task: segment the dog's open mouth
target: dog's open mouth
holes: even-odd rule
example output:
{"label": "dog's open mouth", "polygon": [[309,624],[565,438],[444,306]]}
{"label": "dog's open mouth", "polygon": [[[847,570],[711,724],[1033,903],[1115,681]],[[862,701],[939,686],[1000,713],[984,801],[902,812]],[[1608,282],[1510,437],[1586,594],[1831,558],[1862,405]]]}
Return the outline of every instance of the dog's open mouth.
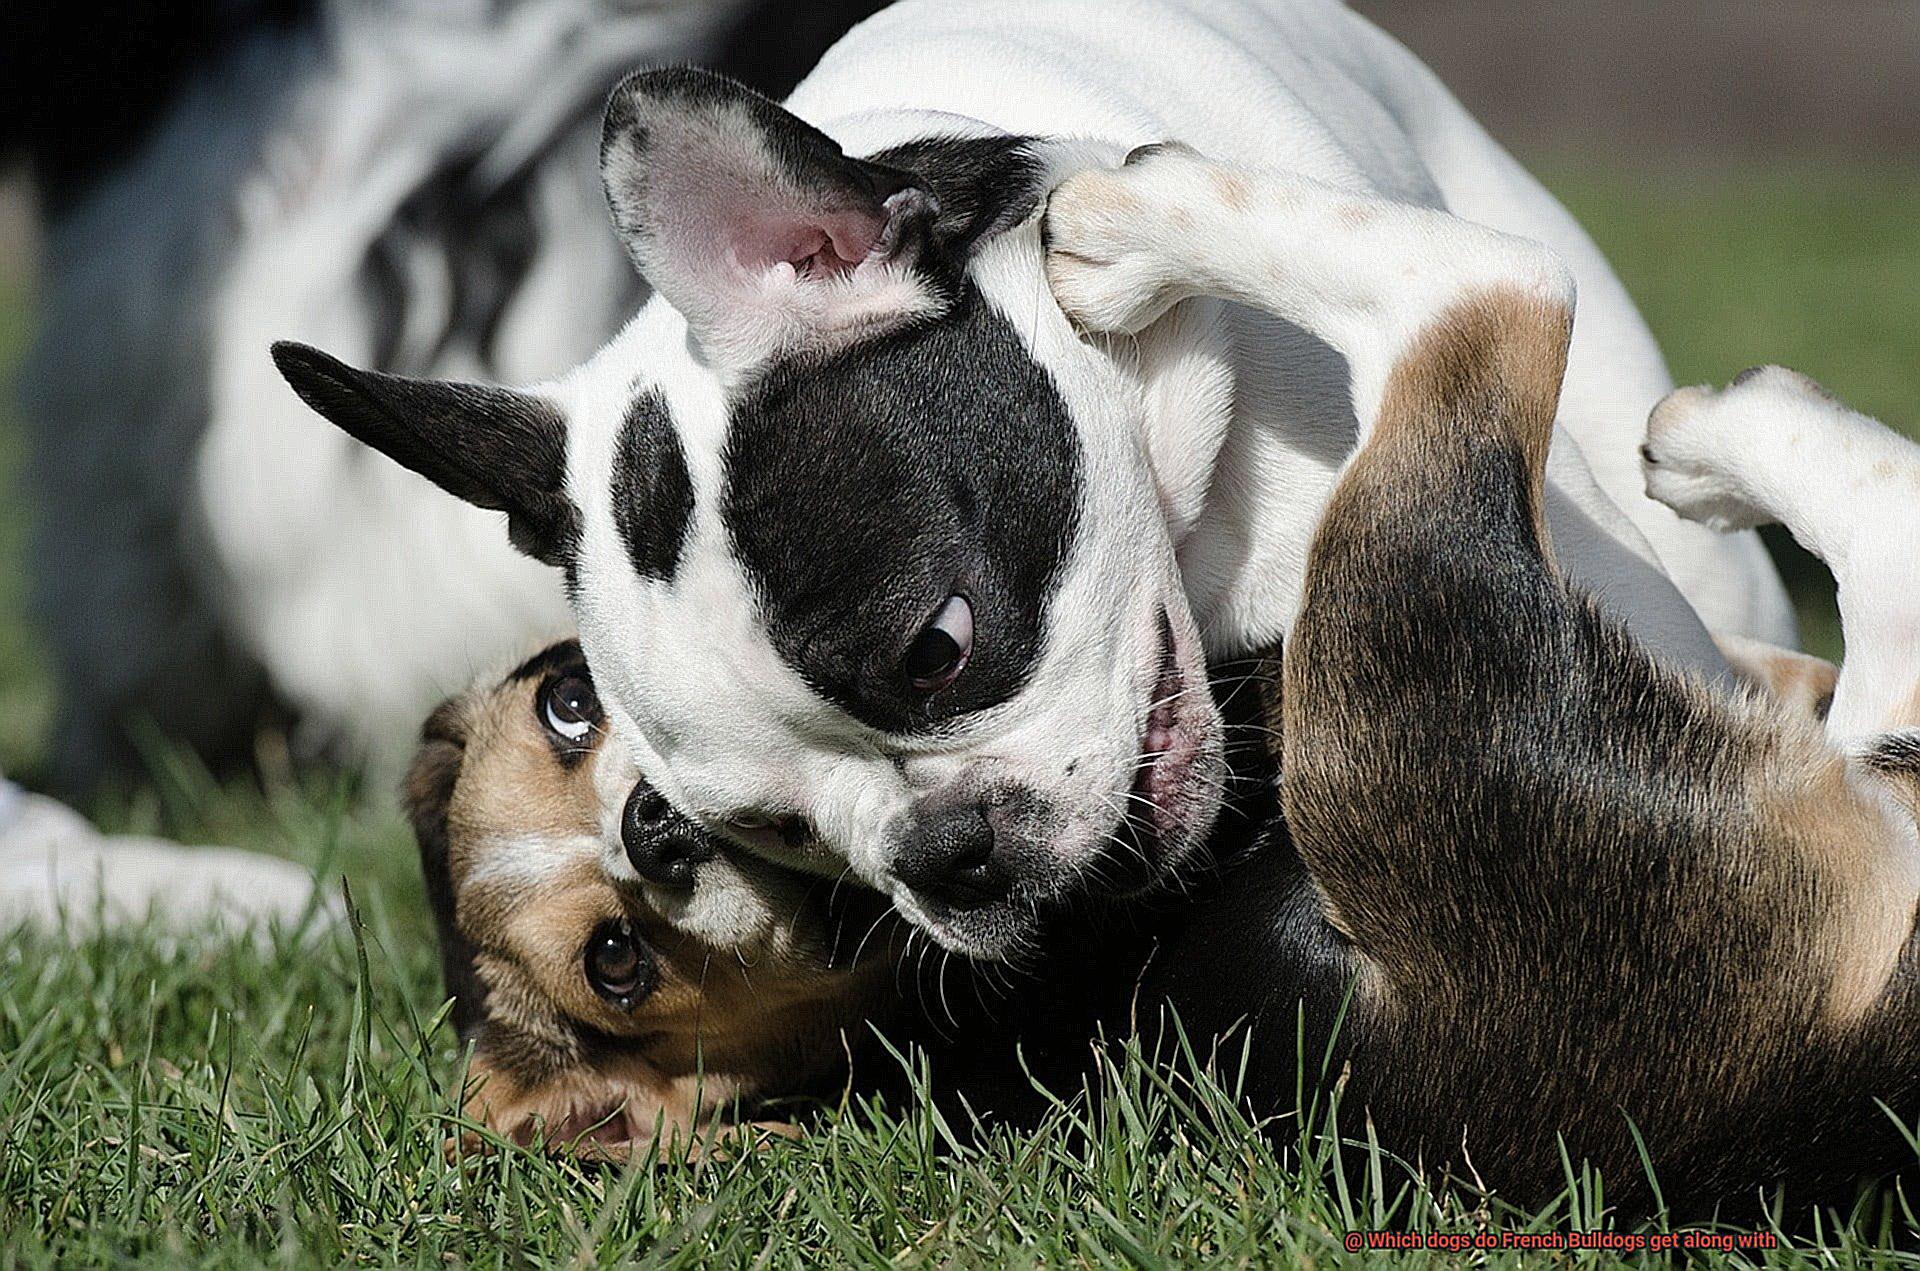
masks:
{"label": "dog's open mouth", "polygon": [[1197,767],[1206,750],[1207,730],[1196,723],[1188,698],[1205,687],[1193,685],[1181,667],[1170,620],[1163,609],[1160,619],[1161,640],[1160,671],[1153,687],[1126,818],[1145,859],[1158,865],[1166,864],[1167,849],[1180,844],[1192,834],[1193,790]]}

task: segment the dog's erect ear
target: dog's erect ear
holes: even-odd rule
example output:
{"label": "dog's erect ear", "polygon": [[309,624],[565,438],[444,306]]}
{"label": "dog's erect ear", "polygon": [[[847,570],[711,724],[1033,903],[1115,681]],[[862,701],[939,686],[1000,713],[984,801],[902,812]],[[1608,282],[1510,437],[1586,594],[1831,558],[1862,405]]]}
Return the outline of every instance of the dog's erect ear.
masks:
{"label": "dog's erect ear", "polygon": [[316,349],[289,341],[274,344],[272,354],[281,374],[308,405],[344,431],[468,503],[509,514],[509,537],[518,549],[546,563],[564,567],[573,556],[578,534],[578,514],[565,492],[566,421],[555,406],[537,396],[504,388],[403,377],[356,369]]}
{"label": "dog's erect ear", "polygon": [[929,245],[939,205],[919,179],[905,170],[847,156],[832,139],[776,104],[723,76],[690,68],[637,72],[616,88],[608,104],[601,150],[602,176],[616,228],[640,272],[686,319],[709,358],[722,367],[742,368],[784,348],[817,346],[928,310],[939,303],[910,268]]}

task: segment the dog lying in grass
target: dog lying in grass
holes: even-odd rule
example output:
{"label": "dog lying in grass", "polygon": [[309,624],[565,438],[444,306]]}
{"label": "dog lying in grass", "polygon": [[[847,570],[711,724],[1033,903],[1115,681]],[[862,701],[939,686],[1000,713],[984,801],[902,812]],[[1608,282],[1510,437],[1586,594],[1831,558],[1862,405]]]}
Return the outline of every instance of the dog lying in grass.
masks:
{"label": "dog lying in grass", "polygon": [[[880,898],[731,852],[720,856],[712,839],[649,795],[619,740],[608,730],[577,642],[565,641],[541,652],[498,682],[483,682],[433,712],[406,781],[406,798],[422,854],[457,1031],[473,1043],[471,1116],[511,1140],[573,1144],[610,1155],[656,1135],[690,1135],[706,1110],[764,1094],[801,1092],[842,1058],[842,1029],[879,1010],[878,992],[889,984],[893,925]],[[632,866],[623,842],[667,884],[649,884]]]}
{"label": "dog lying in grass", "polygon": [[[1541,517],[1540,486],[1573,314],[1571,283],[1546,251],[1442,214],[1156,147],[1062,185],[1048,206],[1049,278],[1066,311],[1087,330],[1134,332],[1189,296],[1216,296],[1275,313],[1347,357],[1362,437],[1312,541],[1302,611],[1287,632],[1278,706],[1279,806],[1244,862],[1158,919],[1151,959],[1111,961],[1106,972],[1206,1034],[1251,1019],[1256,1038],[1246,1091],[1262,1112],[1286,1112],[1322,1053],[1342,1086],[1345,1125],[1365,1124],[1386,1150],[1536,1204],[1563,1186],[1566,1161],[1594,1167],[1621,1208],[1690,1211],[1780,1185],[1802,1200],[1898,1165],[1920,1082],[1913,924],[1920,883],[1920,683],[1912,650],[1920,450],[1787,371],[1750,372],[1723,393],[1682,389],[1654,412],[1642,456],[1650,493],[1689,518],[1723,528],[1781,520],[1837,574],[1850,652],[1845,668],[1733,640],[1726,647],[1749,683],[1730,687],[1663,664],[1561,577]],[[696,900],[681,919],[619,907],[637,862],[614,850],[629,771],[602,754],[590,780],[553,674],[578,654],[566,650],[436,714],[410,786],[464,1027],[476,1025],[477,1116],[515,1138],[541,1116],[558,1142],[604,1122],[630,1138],[648,1117],[691,1125],[700,1058],[716,1095],[797,1088],[834,1066],[828,1034],[881,1004],[891,944],[828,968],[843,941],[811,915],[824,883],[761,884],[747,948],[784,951],[743,997],[742,959],[711,935],[689,936],[703,886],[727,887],[745,859],[684,850]],[[634,1050],[654,1037],[673,1040],[642,1115],[580,1096],[635,1070]],[[1230,204],[1207,196],[1228,175],[1249,195]],[[648,956],[609,933],[648,931]]]}
{"label": "dog lying in grass", "polygon": [[[887,1048],[914,1049],[937,1066],[941,1087],[1006,1120],[1038,1112],[1034,1076],[1067,1086],[1088,1066],[1088,1041],[1105,1019],[1120,1020],[1133,980],[1118,968],[1143,966],[1149,933],[1137,923],[1106,930],[1094,919],[1048,960],[1045,979],[1006,984],[948,983],[961,978],[898,918],[883,897],[857,885],[782,868],[715,838],[670,807],[639,774],[618,734],[609,729],[577,640],[553,644],[503,676],[484,676],[430,715],[405,783],[459,1037],[473,1046],[467,1114],[504,1139],[612,1159],[643,1153],[653,1142],[690,1148],[730,1129],[719,1122],[743,1111],[769,1129],[772,1100],[859,1087],[862,1093],[903,1096],[912,1082]],[[1233,753],[1257,764],[1257,738]]]}

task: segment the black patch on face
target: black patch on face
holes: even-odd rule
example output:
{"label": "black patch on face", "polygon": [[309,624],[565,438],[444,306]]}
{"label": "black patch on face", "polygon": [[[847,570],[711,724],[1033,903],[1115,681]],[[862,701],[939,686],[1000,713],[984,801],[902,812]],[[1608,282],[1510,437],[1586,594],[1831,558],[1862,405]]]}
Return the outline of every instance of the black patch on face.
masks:
{"label": "black patch on face", "polygon": [[693,496],[688,468],[663,395],[656,390],[640,394],[631,406],[618,439],[611,488],[614,522],[635,569],[643,577],[664,581],[673,577],[693,513]]}
{"label": "black patch on face", "polygon": [[[1049,376],[971,282],[964,282],[948,315],[823,360],[776,365],[735,404],[725,453],[724,518],[737,556],[760,595],[773,646],[817,691],[873,727],[896,733],[919,730],[1008,700],[1022,688],[1042,647],[1055,576],[1075,537],[1082,489],[1082,453],[1069,411]],[[954,593],[968,597],[975,621],[973,658],[952,685],[931,695],[916,694],[900,666],[910,643]]]}

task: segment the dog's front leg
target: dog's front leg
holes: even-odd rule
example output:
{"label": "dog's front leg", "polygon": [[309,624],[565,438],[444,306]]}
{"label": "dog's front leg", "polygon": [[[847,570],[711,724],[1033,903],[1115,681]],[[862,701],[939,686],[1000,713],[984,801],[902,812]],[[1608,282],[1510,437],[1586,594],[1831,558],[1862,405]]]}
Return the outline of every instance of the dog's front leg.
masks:
{"label": "dog's front leg", "polygon": [[1567,268],[1547,249],[1440,212],[1338,189],[1291,173],[1254,170],[1209,161],[1182,145],[1160,145],[1133,152],[1123,167],[1078,173],[1054,191],[1047,210],[1048,275],[1056,297],[1070,317],[1092,331],[1138,332],[1185,298],[1210,295],[1273,313],[1326,342],[1347,360],[1361,443],[1380,414],[1394,370],[1445,315],[1490,296],[1570,316],[1574,284]]}
{"label": "dog's front leg", "polygon": [[[1574,294],[1570,274],[1548,250],[1442,213],[1329,186],[1291,173],[1215,164],[1180,146],[1137,150],[1124,167],[1079,173],[1055,190],[1047,210],[1048,275],[1064,312],[1090,331],[1140,332],[1185,298],[1205,295],[1275,314],[1329,346],[1345,362],[1359,445],[1381,418],[1396,368],[1407,363],[1434,330],[1464,319],[1506,336],[1521,330],[1559,331],[1569,323]],[[1636,556],[1631,538],[1616,538],[1591,503],[1569,493],[1582,483],[1604,505],[1579,456],[1555,444],[1552,455],[1556,483],[1544,484],[1537,505],[1552,527],[1559,560],[1572,575],[1603,595],[1651,646],[1709,670],[1724,665],[1703,627],[1654,562]],[[1269,555],[1278,577],[1260,584],[1265,602],[1255,623],[1264,639],[1286,635],[1298,619],[1305,536],[1328,495],[1335,473],[1288,483],[1286,521],[1302,541]],[[1231,480],[1242,484],[1258,475],[1240,471]]]}

